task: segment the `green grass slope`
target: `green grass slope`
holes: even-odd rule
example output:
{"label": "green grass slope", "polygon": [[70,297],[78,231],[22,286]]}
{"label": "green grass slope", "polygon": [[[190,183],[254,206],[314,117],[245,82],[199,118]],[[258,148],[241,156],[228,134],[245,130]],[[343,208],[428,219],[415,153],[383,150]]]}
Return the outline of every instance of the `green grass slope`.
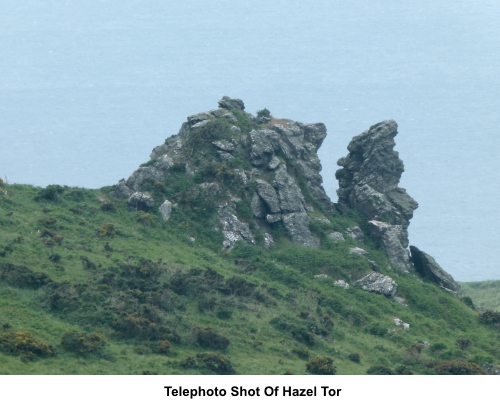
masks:
{"label": "green grass slope", "polygon": [[[1,185],[0,197],[0,374],[294,374],[315,373],[359,374],[372,373],[484,373],[500,362],[499,328],[481,323],[477,312],[455,297],[414,276],[382,270],[398,283],[398,294],[406,299],[407,306],[358,288],[352,282],[371,271],[362,257],[348,254],[348,248],[356,245],[351,239],[335,244],[324,237],[330,231],[342,231],[360,220],[352,216],[329,216],[330,224],[313,222],[312,231],[323,240],[319,251],[291,244],[282,228],[273,228],[276,246],[269,250],[239,243],[230,253],[221,251],[221,235],[208,223],[201,223],[199,214],[176,206],[169,221],[163,221],[156,210],[148,213],[129,210],[126,201],[110,197],[110,188],[95,190],[50,186],[44,189],[23,185]],[[388,268],[388,258],[376,246],[368,244],[365,248],[383,269]],[[393,318],[398,318],[411,325],[408,331],[394,325]],[[333,283],[342,278],[352,285],[344,290]]]}
{"label": "green grass slope", "polygon": [[500,280],[488,280],[490,281],[472,282],[461,282],[460,284],[464,293],[468,296],[470,296],[476,305],[482,306],[482,307],[493,310],[500,311]]}

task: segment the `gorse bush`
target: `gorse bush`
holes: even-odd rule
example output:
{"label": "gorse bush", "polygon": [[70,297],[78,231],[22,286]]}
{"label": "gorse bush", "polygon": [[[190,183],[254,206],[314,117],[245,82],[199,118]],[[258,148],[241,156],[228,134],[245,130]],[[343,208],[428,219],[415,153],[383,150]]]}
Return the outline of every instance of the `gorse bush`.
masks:
{"label": "gorse bush", "polygon": [[99,232],[99,237],[111,237],[111,238],[115,236],[116,228],[115,230],[115,225],[112,223],[103,223]]}
{"label": "gorse bush", "polygon": [[15,265],[11,263],[0,263],[0,280],[7,282],[8,284],[16,287],[25,288],[37,289],[52,282],[51,278],[46,273],[40,272],[35,272],[25,266],[19,265]]}
{"label": "gorse bush", "polygon": [[34,338],[34,337],[31,333],[24,331],[19,331],[17,332],[10,332],[0,335],[0,349],[7,354],[20,355],[26,355],[25,360],[32,360],[38,356],[45,356],[54,355],[55,351],[53,347],[45,343]]}
{"label": "gorse bush", "polygon": [[336,373],[336,369],[333,365],[334,360],[330,357],[326,357],[318,356],[306,363],[306,369],[309,373],[313,374],[324,375],[333,375]]}
{"label": "gorse bush", "polygon": [[208,326],[200,330],[200,329],[195,330],[196,341],[203,347],[214,349],[224,350],[230,345],[230,340],[223,336],[211,326]]}
{"label": "gorse bush", "polygon": [[484,375],[487,373],[478,365],[473,363],[458,361],[443,361],[436,365],[434,368],[437,374],[450,375]]}
{"label": "gorse bush", "polygon": [[100,352],[105,348],[106,342],[101,334],[97,333],[93,333],[89,334],[69,331],[65,331],[61,339],[61,345],[65,350],[81,354],[96,353]]}
{"label": "gorse bush", "polygon": [[357,353],[351,353],[353,354],[349,354],[348,358],[350,359],[348,360],[354,361],[352,362],[359,363],[360,361],[360,355]]}
{"label": "gorse bush", "polygon": [[486,311],[481,314],[480,313],[479,320],[481,323],[489,325],[500,324],[500,312],[495,311],[491,310],[486,310]]}
{"label": "gorse bush", "polygon": [[472,341],[470,339],[464,338],[460,337],[462,338],[458,338],[456,341],[457,346],[462,350],[467,350],[472,345]]}
{"label": "gorse bush", "polygon": [[369,368],[366,372],[366,374],[371,375],[393,375],[394,373],[389,367],[382,365],[374,365]]}
{"label": "gorse bush", "polygon": [[50,185],[45,188],[39,191],[35,199],[37,201],[43,200],[55,202],[59,202],[66,189],[65,187],[58,185]]}

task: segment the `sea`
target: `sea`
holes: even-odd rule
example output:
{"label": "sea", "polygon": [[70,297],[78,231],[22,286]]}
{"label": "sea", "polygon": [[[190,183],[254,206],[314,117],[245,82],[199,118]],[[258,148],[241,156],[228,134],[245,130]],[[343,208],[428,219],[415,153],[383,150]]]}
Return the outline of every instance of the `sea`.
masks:
{"label": "sea", "polygon": [[396,148],[406,167],[400,185],[420,203],[409,228],[410,242],[434,257],[443,268],[461,282],[500,279],[500,264],[496,256],[500,240],[500,156],[500,29],[500,2],[487,0],[423,1],[397,0],[278,0],[270,1],[133,0],[21,0],[0,2],[0,176],[9,182],[44,186],[53,184],[95,188],[115,184],[149,159],[151,150],[177,131],[188,115],[215,108],[223,95],[242,99],[249,113],[268,107],[274,117],[289,118],[306,123],[324,122],[329,132],[319,152],[325,189],[332,200],[337,201],[336,160],[346,155],[350,139],[381,120],[394,119],[399,124]]}

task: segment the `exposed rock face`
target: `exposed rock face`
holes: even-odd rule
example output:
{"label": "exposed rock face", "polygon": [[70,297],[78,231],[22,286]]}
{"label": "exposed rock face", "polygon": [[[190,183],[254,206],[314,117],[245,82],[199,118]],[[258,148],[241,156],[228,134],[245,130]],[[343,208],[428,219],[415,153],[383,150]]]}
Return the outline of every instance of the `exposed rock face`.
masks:
{"label": "exposed rock face", "polygon": [[219,210],[219,215],[222,225],[223,234],[225,238],[224,247],[229,250],[233,248],[235,244],[238,240],[242,240],[246,242],[251,244],[255,244],[255,241],[251,232],[250,233],[249,225],[240,221],[235,214],[231,211],[229,207],[224,207]]}
{"label": "exposed rock face", "polygon": [[123,199],[127,199],[135,192],[129,188],[126,184],[124,180],[121,180],[116,186],[114,191],[112,193],[116,198]]}
{"label": "exposed rock face", "polygon": [[302,213],[292,213],[283,215],[282,219],[284,224],[286,228],[291,234],[294,242],[306,246],[315,248],[319,247],[320,240],[312,235],[309,229],[309,225],[310,219],[306,213],[300,212]]}
{"label": "exposed rock face", "polygon": [[230,110],[235,109],[240,110],[244,110],[245,107],[243,101],[239,99],[232,99],[226,96],[224,96],[219,102],[218,104],[221,109],[225,109]]}
{"label": "exposed rock face", "polygon": [[165,200],[163,204],[159,207],[159,210],[163,220],[167,221],[170,218],[172,210],[172,205],[170,201],[166,200]]}
{"label": "exposed rock face", "polygon": [[385,295],[386,297],[393,298],[396,293],[397,289],[397,284],[389,277],[375,272],[372,272],[355,283],[361,285],[364,290]]}
{"label": "exposed rock face", "polygon": [[333,232],[327,235],[327,236],[330,240],[335,241],[345,241],[344,237],[343,236],[340,232]]}
{"label": "exposed rock face", "polygon": [[342,211],[353,207],[363,214],[371,223],[371,236],[387,251],[392,264],[402,271],[407,272],[411,266],[406,250],[408,245],[407,229],[414,210],[418,207],[417,202],[410,197],[404,189],[398,187],[399,182],[404,166],[397,152],[393,150],[395,145],[394,138],[397,134],[397,124],[391,120],[376,124],[361,134],[353,138],[348,146],[349,154],[337,162],[343,168],[336,171],[336,177],[339,181],[339,188],[337,192],[339,199],[339,207]]}
{"label": "exposed rock face", "polygon": [[274,188],[270,184],[265,181],[261,180],[256,180],[257,186],[257,194],[261,197],[270,213],[274,214],[281,211],[280,206],[280,202],[277,194]]}
{"label": "exposed rock face", "polygon": [[349,236],[359,243],[362,244],[364,243],[364,235],[361,229],[357,226],[349,228],[346,231],[347,235]]}
{"label": "exposed rock face", "polygon": [[425,278],[430,280],[443,288],[461,296],[461,286],[454,280],[452,276],[442,269],[436,262],[433,257],[420,250],[414,246],[410,246],[411,258],[418,274]]}
{"label": "exposed rock face", "polygon": [[136,209],[137,210],[141,210],[146,211],[154,207],[154,202],[153,198],[143,193],[139,192],[135,192],[129,197],[128,202],[129,206]]}
{"label": "exposed rock face", "polygon": [[384,222],[373,220],[369,222],[372,238],[379,241],[381,246],[386,250],[390,260],[396,267],[405,272],[409,272],[411,266],[408,253],[406,246],[408,246],[408,237],[407,230],[401,225],[390,225]]}

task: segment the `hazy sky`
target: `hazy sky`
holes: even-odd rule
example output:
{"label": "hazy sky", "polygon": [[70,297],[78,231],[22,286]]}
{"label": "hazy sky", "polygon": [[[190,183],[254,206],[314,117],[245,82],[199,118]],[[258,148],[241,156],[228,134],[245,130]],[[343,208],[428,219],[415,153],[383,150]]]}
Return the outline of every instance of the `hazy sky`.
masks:
{"label": "hazy sky", "polygon": [[249,1],[104,1],[17,0],[0,2],[0,177],[8,176],[9,181],[43,186],[54,183],[90,187],[109,185],[130,174],[141,163],[147,161],[152,148],[177,131],[187,115],[214,108],[223,94],[243,99],[250,113],[267,106],[274,116],[290,118],[304,122],[325,122],[329,134],[320,151],[325,187],[331,198],[336,201],[336,160],[346,154],[349,139],[381,120],[394,119],[400,124],[396,147],[406,166],[401,185],[421,204],[410,227],[410,242],[434,256],[442,266],[459,280],[500,279],[500,269],[495,253],[500,243],[498,202],[500,181],[499,130],[500,3],[492,1],[367,0]]}

